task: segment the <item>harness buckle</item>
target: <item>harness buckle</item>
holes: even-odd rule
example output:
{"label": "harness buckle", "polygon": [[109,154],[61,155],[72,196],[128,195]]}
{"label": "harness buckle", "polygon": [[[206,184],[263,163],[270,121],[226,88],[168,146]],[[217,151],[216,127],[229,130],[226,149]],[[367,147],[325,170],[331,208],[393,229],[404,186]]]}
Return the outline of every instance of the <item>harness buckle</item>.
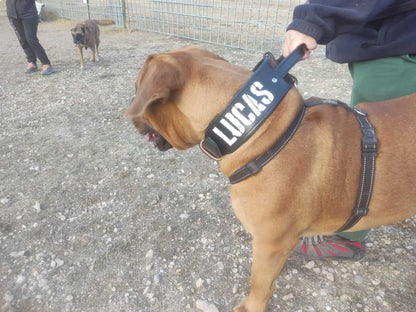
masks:
{"label": "harness buckle", "polygon": [[374,129],[365,129],[363,134],[362,145],[362,149],[363,153],[377,153],[378,147],[378,141],[376,137]]}
{"label": "harness buckle", "polygon": [[245,167],[247,168],[251,175],[255,175],[256,174],[262,170],[262,167],[254,160],[249,162],[248,162]]}
{"label": "harness buckle", "polygon": [[354,112],[362,116],[366,117],[367,115],[368,114],[364,111],[357,108],[353,108]]}

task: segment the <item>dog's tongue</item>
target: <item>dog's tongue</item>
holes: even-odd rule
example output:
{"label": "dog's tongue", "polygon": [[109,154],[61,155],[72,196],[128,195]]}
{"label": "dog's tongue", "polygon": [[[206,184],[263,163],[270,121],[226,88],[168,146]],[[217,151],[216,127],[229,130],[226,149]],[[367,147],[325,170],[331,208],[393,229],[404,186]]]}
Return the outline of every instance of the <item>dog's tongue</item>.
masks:
{"label": "dog's tongue", "polygon": [[154,142],[156,141],[158,137],[158,133],[156,132],[150,132],[146,138],[146,142]]}

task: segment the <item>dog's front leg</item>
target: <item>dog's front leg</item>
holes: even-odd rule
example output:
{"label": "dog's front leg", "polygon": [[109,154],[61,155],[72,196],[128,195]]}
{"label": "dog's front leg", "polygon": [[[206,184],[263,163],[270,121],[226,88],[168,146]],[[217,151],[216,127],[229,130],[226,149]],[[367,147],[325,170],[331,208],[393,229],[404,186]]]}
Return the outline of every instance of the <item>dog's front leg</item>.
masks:
{"label": "dog's front leg", "polygon": [[95,62],[96,58],[95,60],[95,48],[94,44],[91,48],[92,56],[91,57],[91,61],[94,62]]}
{"label": "dog's front leg", "polygon": [[292,250],[296,245],[298,241],[297,236],[289,237],[282,237],[278,240],[272,240],[274,241],[253,238],[253,260],[251,274],[251,286],[249,296],[242,302],[234,308],[234,312],[262,312],[266,311],[268,302],[273,293],[274,287],[274,282],[284,265]]}
{"label": "dog's front leg", "polygon": [[99,61],[100,56],[99,55],[99,51],[98,44],[96,44],[95,49],[96,60]]}
{"label": "dog's front leg", "polygon": [[80,46],[78,46],[78,50],[80,59],[80,66],[82,70],[84,67],[83,58],[83,54],[82,47]]}

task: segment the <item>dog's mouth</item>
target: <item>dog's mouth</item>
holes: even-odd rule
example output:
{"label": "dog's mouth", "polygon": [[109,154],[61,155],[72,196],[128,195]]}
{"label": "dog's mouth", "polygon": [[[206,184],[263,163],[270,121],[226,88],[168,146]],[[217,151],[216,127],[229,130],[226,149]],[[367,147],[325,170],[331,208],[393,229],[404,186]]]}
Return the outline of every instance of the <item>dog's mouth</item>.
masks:
{"label": "dog's mouth", "polygon": [[156,148],[157,148],[161,151],[166,151],[171,148],[172,148],[172,145],[162,136],[156,131],[152,130],[148,130],[150,131],[146,131],[142,134],[146,135],[146,137],[145,141],[148,142],[152,142]]}

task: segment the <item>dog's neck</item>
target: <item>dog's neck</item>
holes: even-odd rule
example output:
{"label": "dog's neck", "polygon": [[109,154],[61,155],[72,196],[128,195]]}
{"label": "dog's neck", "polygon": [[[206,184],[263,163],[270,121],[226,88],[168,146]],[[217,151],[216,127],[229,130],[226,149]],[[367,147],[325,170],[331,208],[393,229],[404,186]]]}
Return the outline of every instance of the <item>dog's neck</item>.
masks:
{"label": "dog's neck", "polygon": [[231,154],[224,156],[220,161],[221,169],[225,176],[229,177],[234,172],[269,149],[284,133],[302,107],[303,103],[303,100],[300,94],[294,86],[291,89],[276,109],[264,123],[249,140],[242,145],[238,150]]}

